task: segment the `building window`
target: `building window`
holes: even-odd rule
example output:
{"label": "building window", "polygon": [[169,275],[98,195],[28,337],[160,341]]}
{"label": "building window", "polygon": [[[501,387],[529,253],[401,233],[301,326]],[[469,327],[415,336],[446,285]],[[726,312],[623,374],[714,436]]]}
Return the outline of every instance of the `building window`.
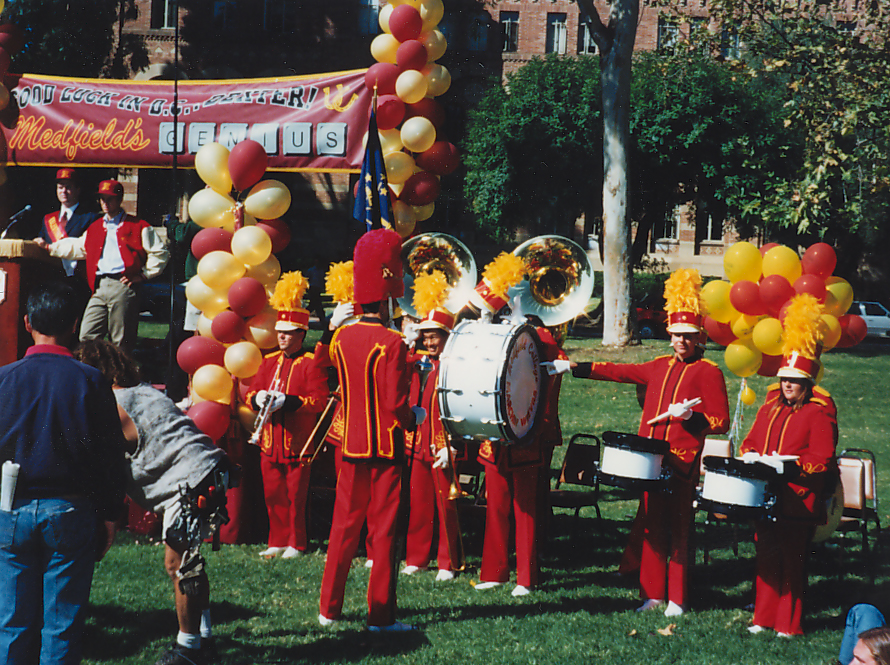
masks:
{"label": "building window", "polygon": [[567,47],[567,15],[564,13],[547,13],[547,29],[545,53],[565,54]]}
{"label": "building window", "polygon": [[488,44],[488,36],[490,16],[484,12],[479,12],[470,18],[467,42],[467,46],[470,51],[483,52],[487,50]]}
{"label": "building window", "polygon": [[657,48],[659,51],[672,49],[677,45],[679,37],[679,30],[677,24],[664,17],[660,17],[658,21]]}
{"label": "building window", "polygon": [[710,213],[705,215],[705,229],[704,238],[708,241],[722,241],[723,237],[723,219],[715,219],[714,215]]}
{"label": "building window", "polygon": [[741,57],[740,40],[739,33],[734,29],[723,29],[721,35],[721,55],[726,59],[733,60],[737,60]]}
{"label": "building window", "polygon": [[671,216],[660,221],[655,222],[653,230],[653,237],[656,241],[671,240],[677,240],[679,237],[679,228],[683,210],[681,206],[676,206]]}
{"label": "building window", "polygon": [[360,0],[358,16],[359,16],[359,34],[367,36],[372,35],[376,35],[380,32],[378,19],[379,11],[378,0]]}
{"label": "building window", "polygon": [[519,12],[501,12],[500,14],[499,19],[503,37],[503,43],[502,52],[518,52]]}
{"label": "building window", "polygon": [[579,21],[577,53],[581,54],[596,55],[598,54],[598,48],[593,38],[593,34],[588,25],[582,16]]}
{"label": "building window", "polygon": [[153,0],[151,7],[151,29],[174,29],[176,24],[176,10],[177,0]]}

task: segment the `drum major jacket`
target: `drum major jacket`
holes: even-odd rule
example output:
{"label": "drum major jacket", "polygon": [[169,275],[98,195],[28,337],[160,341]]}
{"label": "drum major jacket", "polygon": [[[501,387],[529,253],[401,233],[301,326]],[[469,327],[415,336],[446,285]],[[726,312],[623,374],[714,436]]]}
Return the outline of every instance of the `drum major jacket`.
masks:
{"label": "drum major jacket", "polygon": [[446,444],[447,439],[441,419],[436,392],[440,364],[438,359],[430,359],[433,366],[425,380],[422,399],[418,401],[421,379],[420,371],[412,371],[410,399],[409,404],[418,404],[427,410],[428,416],[421,425],[412,432],[407,432],[407,444],[406,448],[409,454],[419,459],[434,461],[433,450],[441,450]]}

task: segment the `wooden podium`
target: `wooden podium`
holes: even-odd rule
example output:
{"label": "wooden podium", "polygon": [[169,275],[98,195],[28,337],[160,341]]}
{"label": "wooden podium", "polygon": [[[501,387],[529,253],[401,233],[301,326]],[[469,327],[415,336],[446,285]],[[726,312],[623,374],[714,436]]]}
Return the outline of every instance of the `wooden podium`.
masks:
{"label": "wooden podium", "polygon": [[3,239],[0,243],[0,365],[5,365],[20,359],[33,341],[25,329],[23,318],[26,313],[26,303],[28,290],[32,285],[51,279],[65,279],[65,272],[59,259],[51,257],[34,242],[29,240]]}

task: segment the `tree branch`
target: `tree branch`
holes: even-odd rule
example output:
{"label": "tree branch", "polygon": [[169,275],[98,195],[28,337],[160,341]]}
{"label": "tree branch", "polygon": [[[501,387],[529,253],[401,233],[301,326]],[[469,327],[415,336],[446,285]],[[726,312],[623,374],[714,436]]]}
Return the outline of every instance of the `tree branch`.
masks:
{"label": "tree branch", "polygon": [[600,16],[594,4],[593,0],[577,0],[581,13],[581,19],[585,22],[589,29],[593,39],[599,49],[601,54],[606,54],[611,50],[614,39],[614,35],[612,30],[602,23]]}

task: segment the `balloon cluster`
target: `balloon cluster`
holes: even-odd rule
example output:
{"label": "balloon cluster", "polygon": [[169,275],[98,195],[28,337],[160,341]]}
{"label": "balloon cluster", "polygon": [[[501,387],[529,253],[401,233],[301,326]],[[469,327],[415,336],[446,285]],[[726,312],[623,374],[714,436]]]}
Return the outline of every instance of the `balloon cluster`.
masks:
{"label": "balloon cluster", "polygon": [[[230,153],[223,145],[213,143],[203,146],[196,155],[196,169],[208,187],[192,196],[189,205],[190,217],[204,228],[193,237],[191,251],[198,260],[197,273],[186,285],[186,297],[201,313],[197,325],[198,335],[187,340],[178,348],[177,361],[182,369],[191,376],[192,400],[194,404],[188,412],[202,430],[216,441],[227,429],[236,379],[244,386],[260,367],[264,351],[278,345],[275,329],[276,314],[267,301],[282,271],[275,255],[286,247],[292,237],[287,224],[279,219],[290,207],[290,193],[282,183],[274,180],[262,180],[267,164],[265,152],[257,142],[248,140],[237,144]],[[247,425],[254,414],[245,404],[237,407],[238,417]]]}
{"label": "balloon cluster", "polygon": [[818,243],[809,247],[801,257],[791,248],[773,243],[768,244],[759,249],[750,242],[736,242],[724,255],[724,272],[729,281],[712,281],[704,286],[701,294],[708,312],[704,322],[709,338],[726,347],[724,358],[728,369],[743,379],[756,373],[762,376],[775,376],[782,362],[784,313],[790,301],[796,294],[809,293],[823,305],[822,322],[823,350],[853,346],[864,339],[866,326],[860,316],[846,314],[853,300],[853,289],[845,279],[832,275],[837,259],[834,249],[826,243]]}
{"label": "balloon cluster", "polygon": [[[4,83],[11,63],[11,57],[23,48],[25,41],[24,32],[17,26],[10,23],[2,23],[0,27],[0,111],[3,111],[9,107],[11,97],[9,89]],[[8,180],[4,168],[0,165],[0,186]],[[4,0],[0,0],[0,13],[5,5]],[[15,125],[12,121],[9,126]]]}
{"label": "balloon cluster", "polygon": [[436,61],[444,55],[447,45],[444,35],[436,29],[444,14],[443,0],[390,0],[379,9],[379,24],[383,32],[373,39],[370,50],[377,63],[370,67],[365,76],[365,85],[377,94],[377,121],[393,208],[395,230],[405,239],[415,231],[416,223],[430,218],[434,211],[434,202],[440,192],[439,177],[452,173],[460,163],[457,147],[442,137],[445,115],[443,107],[434,99],[447,91],[451,83],[450,72]]}

